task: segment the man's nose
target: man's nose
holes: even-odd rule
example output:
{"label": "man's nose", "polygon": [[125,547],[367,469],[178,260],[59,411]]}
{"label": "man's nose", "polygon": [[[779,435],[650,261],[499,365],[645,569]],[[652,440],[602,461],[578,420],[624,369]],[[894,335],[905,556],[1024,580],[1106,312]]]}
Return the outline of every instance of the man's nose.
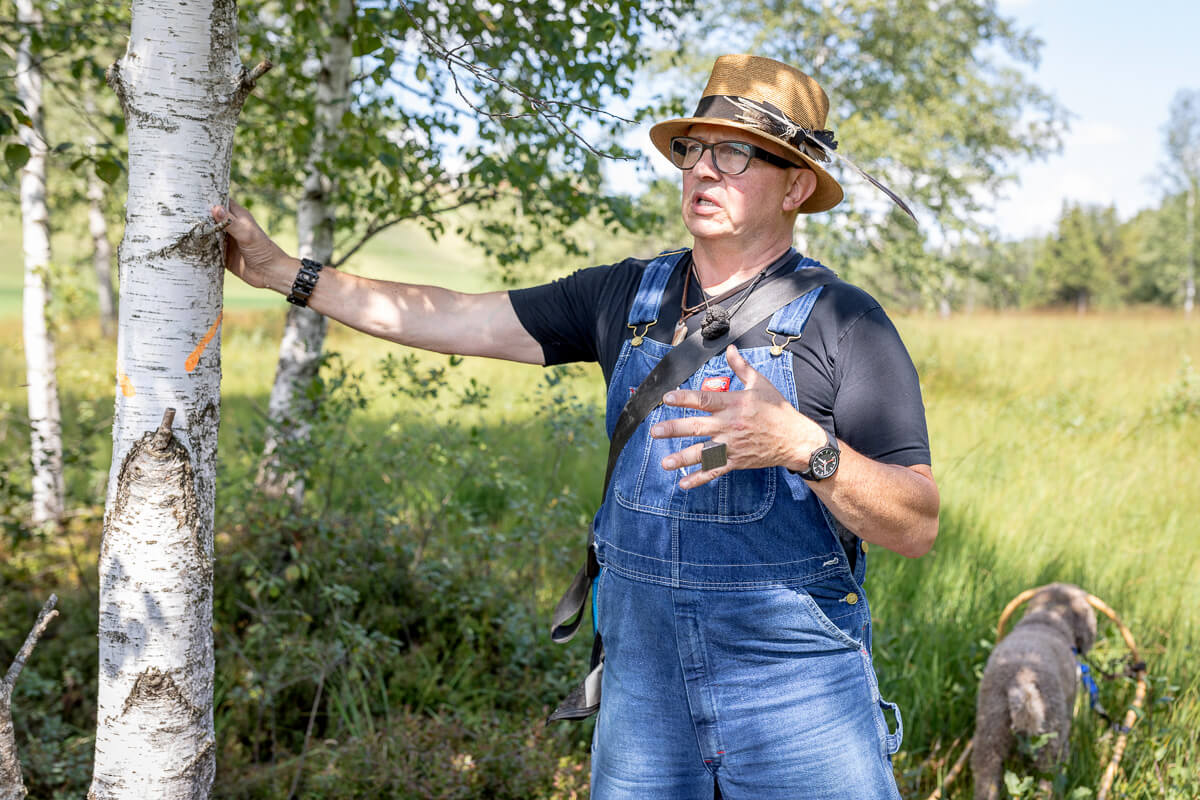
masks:
{"label": "man's nose", "polygon": [[722,174],[716,166],[716,156],[714,148],[710,148],[705,152],[703,152],[699,160],[693,168],[694,172],[699,171],[698,177],[714,180],[719,180]]}

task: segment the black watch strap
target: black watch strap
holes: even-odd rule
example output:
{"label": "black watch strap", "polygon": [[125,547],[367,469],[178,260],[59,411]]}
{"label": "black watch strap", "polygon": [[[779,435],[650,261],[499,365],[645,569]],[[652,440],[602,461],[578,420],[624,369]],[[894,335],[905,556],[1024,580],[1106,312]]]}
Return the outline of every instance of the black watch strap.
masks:
{"label": "black watch strap", "polygon": [[301,258],[301,267],[295,279],[290,292],[286,298],[288,302],[305,308],[319,278],[319,272],[323,268],[323,264],[307,258]]}

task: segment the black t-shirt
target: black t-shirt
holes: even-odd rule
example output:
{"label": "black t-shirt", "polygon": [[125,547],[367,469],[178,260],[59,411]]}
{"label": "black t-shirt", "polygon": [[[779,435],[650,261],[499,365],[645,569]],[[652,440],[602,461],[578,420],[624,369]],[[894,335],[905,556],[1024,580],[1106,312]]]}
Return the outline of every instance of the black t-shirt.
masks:
{"label": "black t-shirt", "polygon": [[[916,369],[896,330],[880,305],[867,293],[838,279],[824,287],[801,337],[786,346],[792,355],[799,410],[862,454],[881,462],[905,466],[931,463],[925,416]],[[550,283],[508,293],[521,324],[541,344],[547,365],[579,361],[598,361],[607,384],[625,339],[633,335],[626,320],[648,261],[630,258],[613,265],[584,269]],[[662,342],[670,342],[680,315],[682,294],[691,256],[683,257],[667,285],[657,323],[644,335]],[[739,340],[739,346],[756,347],[772,345],[766,320]],[[689,280],[687,306],[703,303],[702,291],[695,280]],[[743,294],[735,289],[721,305],[732,310]],[[768,268],[768,276],[788,268],[787,256]],[[688,318],[689,333],[701,323],[703,311]]]}

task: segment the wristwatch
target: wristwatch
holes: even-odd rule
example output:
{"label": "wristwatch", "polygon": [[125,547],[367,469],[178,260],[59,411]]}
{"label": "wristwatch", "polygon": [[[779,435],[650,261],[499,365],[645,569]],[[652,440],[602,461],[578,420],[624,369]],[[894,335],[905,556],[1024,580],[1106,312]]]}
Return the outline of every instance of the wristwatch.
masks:
{"label": "wristwatch", "polygon": [[286,298],[288,302],[305,308],[319,277],[319,272],[323,267],[322,263],[306,258],[301,258],[301,267],[296,276],[290,292]]}
{"label": "wristwatch", "polygon": [[807,470],[795,473],[805,480],[812,481],[820,481],[832,477],[837,471],[840,460],[840,450],[834,437],[827,433],[828,443],[814,450],[809,457],[809,466]]}

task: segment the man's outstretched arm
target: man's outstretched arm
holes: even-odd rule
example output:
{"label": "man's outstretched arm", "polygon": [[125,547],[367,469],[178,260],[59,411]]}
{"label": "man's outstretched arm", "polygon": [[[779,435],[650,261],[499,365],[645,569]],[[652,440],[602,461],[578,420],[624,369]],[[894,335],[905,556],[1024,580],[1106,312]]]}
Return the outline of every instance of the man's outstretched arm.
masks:
{"label": "man's outstretched arm", "polygon": [[[332,268],[324,268],[307,304],[319,313],[368,334],[413,347],[449,354],[476,355],[534,364],[544,364],[542,347],[521,325],[506,291],[472,294],[437,287],[389,282],[352,275]],[[211,212],[218,223],[227,219],[226,268],[248,284],[288,295],[300,267],[299,259],[289,256],[262,231],[251,214],[232,200],[227,209],[217,206]]]}

